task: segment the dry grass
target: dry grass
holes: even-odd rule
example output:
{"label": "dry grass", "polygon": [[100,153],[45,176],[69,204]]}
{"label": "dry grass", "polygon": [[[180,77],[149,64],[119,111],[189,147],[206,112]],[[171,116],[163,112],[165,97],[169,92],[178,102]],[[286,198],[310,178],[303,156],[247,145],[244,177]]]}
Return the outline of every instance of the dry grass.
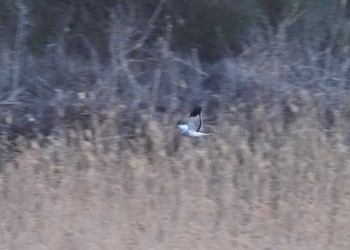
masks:
{"label": "dry grass", "polygon": [[[250,110],[249,120],[245,108],[232,107],[230,112],[218,117],[216,124],[207,129],[218,129],[214,137],[197,140],[181,137],[174,129],[173,120],[168,123],[154,121],[152,113],[141,117],[140,127],[135,127],[135,138],[106,138],[115,135],[115,116],[108,119],[96,131],[96,140],[91,142],[80,139],[81,130],[69,130],[70,138],[61,136],[42,147],[33,142],[30,148],[23,148],[16,158],[5,166],[0,181],[0,249],[298,249],[350,249],[350,155],[348,138],[349,122],[346,115],[349,110],[347,105],[334,111],[332,126],[327,133],[323,130],[325,121],[322,96],[313,98],[307,91],[297,93],[298,103],[293,110],[295,119],[286,126],[280,104],[272,102],[258,104]],[[346,96],[350,93],[344,93],[343,99],[346,105]]]}
{"label": "dry grass", "polygon": [[[328,44],[326,48],[317,49],[318,45],[292,42],[286,37],[288,27],[280,26],[277,36],[253,31],[250,44],[234,59],[228,57],[216,63],[202,62],[195,48],[190,55],[181,55],[171,51],[172,23],[167,23],[163,33],[153,44],[146,43],[155,20],[151,19],[139,41],[139,28],[132,26],[132,17],[124,18],[117,11],[108,26],[108,61],[101,63],[98,51],[87,37],[79,36],[83,41],[82,57],[72,55],[66,47],[71,37],[50,47],[42,59],[31,56],[20,38],[17,42],[15,54],[10,47],[2,46],[0,52],[3,74],[1,87],[0,134],[0,249],[211,249],[350,249],[350,136],[349,67],[348,50],[344,41],[344,55],[336,44]],[[190,105],[200,103],[204,106],[207,132],[215,131],[215,136],[197,140],[180,136],[174,125]],[[46,141],[34,136],[39,134],[52,136]],[[18,138],[13,142],[16,133],[28,138],[33,133],[33,139]],[[17,31],[19,38],[26,34],[24,28]],[[25,125],[27,115],[36,120]],[[154,18],[160,13],[156,9]]]}

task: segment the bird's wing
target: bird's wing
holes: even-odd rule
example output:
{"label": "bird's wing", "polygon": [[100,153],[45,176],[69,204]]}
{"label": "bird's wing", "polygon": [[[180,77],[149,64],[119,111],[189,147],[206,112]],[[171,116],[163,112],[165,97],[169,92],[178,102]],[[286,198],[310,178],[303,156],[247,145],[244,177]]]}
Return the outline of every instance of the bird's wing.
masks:
{"label": "bird's wing", "polygon": [[200,106],[195,106],[192,111],[191,111],[189,120],[188,122],[188,126],[189,130],[191,130],[199,132],[200,128],[201,130],[202,123],[202,119],[201,115],[202,107]]}

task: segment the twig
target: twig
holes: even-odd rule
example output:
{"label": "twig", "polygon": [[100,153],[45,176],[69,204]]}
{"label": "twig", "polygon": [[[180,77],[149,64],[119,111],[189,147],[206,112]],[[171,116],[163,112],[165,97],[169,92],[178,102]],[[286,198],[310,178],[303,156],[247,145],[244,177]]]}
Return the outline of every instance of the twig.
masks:
{"label": "twig", "polygon": [[228,55],[232,58],[233,56],[233,54],[224,36],[220,27],[216,27],[215,30],[219,40],[221,43],[223,47],[223,48],[227,54]]}
{"label": "twig", "polygon": [[22,2],[21,0],[17,0],[16,2],[16,6],[18,9],[18,17],[16,30],[15,45],[15,49],[13,61],[12,80],[12,89],[16,89],[18,87],[19,83],[22,66],[23,62],[23,58],[22,58],[24,53],[23,48],[26,34],[25,31],[26,17],[27,11],[25,6]]}
{"label": "twig", "polygon": [[196,71],[198,73],[206,77],[209,77],[209,74],[205,72],[200,69],[195,67],[190,63],[184,60],[174,56],[173,59],[173,60],[181,63]]}
{"label": "twig", "polygon": [[160,13],[167,0],[160,0],[158,3],[156,8],[148,22],[145,30],[143,33],[143,35],[136,44],[129,52],[133,52],[132,51],[141,47],[145,44],[144,43],[149,36],[154,24]]}
{"label": "twig", "polygon": [[0,102],[0,105],[21,105],[24,103],[20,102],[13,102],[3,101],[5,102]]}
{"label": "twig", "polygon": [[166,29],[165,39],[160,39],[161,53],[160,62],[158,67],[156,70],[152,88],[151,96],[153,103],[153,111],[155,111],[155,110],[157,95],[159,93],[160,83],[162,72],[164,65],[169,57],[169,49],[172,33],[172,25],[168,22]]}
{"label": "twig", "polygon": [[6,102],[13,102],[16,98],[17,96],[21,94],[24,90],[24,88],[18,88],[16,89],[10,94],[8,98],[6,98]]}

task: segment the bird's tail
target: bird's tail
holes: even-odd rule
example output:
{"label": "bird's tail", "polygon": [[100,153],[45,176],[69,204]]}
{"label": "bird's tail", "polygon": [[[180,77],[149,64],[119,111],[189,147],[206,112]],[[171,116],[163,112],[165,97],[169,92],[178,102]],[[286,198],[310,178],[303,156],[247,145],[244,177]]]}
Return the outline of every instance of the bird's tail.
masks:
{"label": "bird's tail", "polygon": [[199,137],[212,136],[213,136],[213,133],[207,134],[208,133],[197,132]]}

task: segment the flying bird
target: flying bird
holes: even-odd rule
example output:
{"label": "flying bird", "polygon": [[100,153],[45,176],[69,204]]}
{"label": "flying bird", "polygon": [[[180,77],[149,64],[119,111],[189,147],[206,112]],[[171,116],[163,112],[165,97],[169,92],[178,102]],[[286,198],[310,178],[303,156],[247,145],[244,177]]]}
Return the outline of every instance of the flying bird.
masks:
{"label": "flying bird", "polygon": [[199,132],[203,124],[201,115],[202,107],[198,105],[193,108],[193,109],[190,114],[190,117],[187,123],[182,120],[178,120],[177,126],[180,130],[182,135],[192,137],[198,137],[209,136],[212,134],[208,134],[200,132]]}

